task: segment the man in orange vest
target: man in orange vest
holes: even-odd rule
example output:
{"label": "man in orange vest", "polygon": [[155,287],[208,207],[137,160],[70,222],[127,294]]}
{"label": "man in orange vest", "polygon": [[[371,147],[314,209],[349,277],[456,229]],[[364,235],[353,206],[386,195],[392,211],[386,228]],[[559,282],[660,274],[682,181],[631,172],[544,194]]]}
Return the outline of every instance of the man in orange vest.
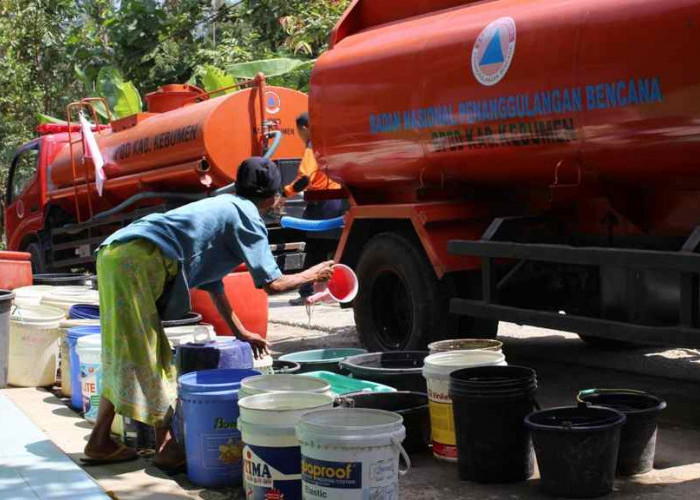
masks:
{"label": "man in orange vest", "polygon": [[[306,190],[341,190],[341,185],[331,179],[319,169],[310,141],[309,118],[306,112],[299,115],[296,119],[296,126],[299,137],[307,146],[299,166],[297,176],[294,181],[285,187],[282,201]],[[324,220],[341,216],[346,210],[342,199],[332,199],[308,202],[303,213],[303,218],[311,220]],[[328,253],[333,251],[335,247],[335,240],[332,240],[331,245],[326,245],[319,241],[314,245],[318,250],[314,252],[307,252],[306,265],[310,266],[324,261]],[[305,299],[313,294],[313,285],[308,286],[304,285],[299,290],[300,297],[289,301],[293,305],[305,305]]]}

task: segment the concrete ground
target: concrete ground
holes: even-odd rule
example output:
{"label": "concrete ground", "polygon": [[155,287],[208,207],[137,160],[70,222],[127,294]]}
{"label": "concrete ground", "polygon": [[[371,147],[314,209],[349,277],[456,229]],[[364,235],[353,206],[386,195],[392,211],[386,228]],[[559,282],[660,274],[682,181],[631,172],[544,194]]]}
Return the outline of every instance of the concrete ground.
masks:
{"label": "concrete ground", "polygon": [[[612,499],[683,499],[700,497],[700,368],[700,353],[692,350],[649,349],[618,352],[600,351],[587,347],[576,336],[553,331],[502,324],[499,333],[509,363],[530,366],[538,372],[538,400],[541,406],[548,407],[572,404],[577,390],[595,387],[632,388],[650,391],[666,399],[669,405],[661,418],[655,470],[648,474],[616,482]],[[271,300],[269,337],[276,353],[332,346],[358,346],[352,311],[326,305],[315,306],[309,317],[304,307],[288,307],[288,296]],[[401,482],[401,499],[413,500],[455,498],[466,499],[514,499],[549,498],[539,490],[537,476],[528,482],[509,485],[480,485],[458,481],[456,466],[438,462],[427,454],[413,457],[413,468]],[[202,490],[189,483],[183,474],[169,477],[152,466],[147,456],[134,463],[84,469],[112,496],[121,500],[140,499],[179,499],[196,498],[210,500],[243,498],[239,490]],[[65,452],[77,462],[91,427],[71,411],[51,393],[34,389],[8,389],[2,391]]]}

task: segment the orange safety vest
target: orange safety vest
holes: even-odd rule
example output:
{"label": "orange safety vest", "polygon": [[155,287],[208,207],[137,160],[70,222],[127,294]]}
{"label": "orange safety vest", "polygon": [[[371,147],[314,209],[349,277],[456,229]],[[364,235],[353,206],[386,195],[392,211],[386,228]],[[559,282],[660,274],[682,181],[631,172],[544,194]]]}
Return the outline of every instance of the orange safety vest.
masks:
{"label": "orange safety vest", "polygon": [[292,185],[306,176],[309,180],[309,185],[304,189],[311,190],[332,190],[341,189],[341,185],[330,179],[324,172],[320,171],[312,148],[307,147],[302,158],[295,180],[284,188],[284,193],[286,197],[290,197],[297,193]]}

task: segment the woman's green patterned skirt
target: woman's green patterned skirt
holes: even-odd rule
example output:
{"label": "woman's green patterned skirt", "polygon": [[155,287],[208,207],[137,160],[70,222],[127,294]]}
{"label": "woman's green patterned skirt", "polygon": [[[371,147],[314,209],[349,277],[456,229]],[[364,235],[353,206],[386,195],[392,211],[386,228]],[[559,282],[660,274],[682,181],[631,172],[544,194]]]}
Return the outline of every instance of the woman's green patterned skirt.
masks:
{"label": "woman's green patterned skirt", "polygon": [[97,258],[102,339],[102,395],[112,402],[118,414],[149,425],[162,426],[176,397],[176,373],[171,361],[172,355],[171,348],[163,329],[156,304],[168,284],[177,274],[179,267],[176,261],[166,258],[158,247],[147,240],[138,239],[127,242],[112,244],[101,249]]}

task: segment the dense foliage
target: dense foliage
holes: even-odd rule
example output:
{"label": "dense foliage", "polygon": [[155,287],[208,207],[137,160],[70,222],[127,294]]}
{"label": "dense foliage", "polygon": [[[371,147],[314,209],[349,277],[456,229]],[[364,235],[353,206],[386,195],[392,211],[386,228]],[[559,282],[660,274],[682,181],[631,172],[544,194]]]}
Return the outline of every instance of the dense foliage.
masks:
{"label": "dense foliage", "polygon": [[[349,2],[345,0],[127,0],[0,0],[0,155],[0,186],[4,186],[9,161],[16,146],[32,138],[39,113],[64,119],[66,104],[81,97],[100,93],[100,70],[109,67],[120,71],[124,82],[132,82],[142,95],[165,83],[187,81],[196,76],[199,83],[207,65],[226,70],[235,63],[273,58],[315,59],[325,48],[329,33]],[[311,64],[306,64],[289,73],[275,78],[273,82],[306,90]]]}

